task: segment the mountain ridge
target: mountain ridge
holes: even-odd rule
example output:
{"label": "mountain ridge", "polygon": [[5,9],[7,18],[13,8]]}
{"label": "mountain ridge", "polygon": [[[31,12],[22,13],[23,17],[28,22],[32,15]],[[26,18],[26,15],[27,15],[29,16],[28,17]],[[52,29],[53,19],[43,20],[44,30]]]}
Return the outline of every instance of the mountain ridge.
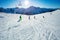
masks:
{"label": "mountain ridge", "polygon": [[3,9],[5,8],[0,8],[0,12],[3,12],[15,14],[19,14],[32,15],[39,14],[47,12],[51,12],[57,10],[57,8],[53,9],[55,8],[43,8],[31,6],[30,7],[25,9],[26,8],[19,8],[17,7],[13,8],[9,8]]}

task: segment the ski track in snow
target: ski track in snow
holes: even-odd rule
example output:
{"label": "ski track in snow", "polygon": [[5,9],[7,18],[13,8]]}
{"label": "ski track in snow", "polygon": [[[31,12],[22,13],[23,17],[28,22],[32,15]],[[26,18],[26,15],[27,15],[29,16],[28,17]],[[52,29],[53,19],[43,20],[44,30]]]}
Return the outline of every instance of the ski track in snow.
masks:
{"label": "ski track in snow", "polygon": [[[31,17],[29,21],[28,17],[30,17],[27,15],[22,15],[22,21],[18,22],[17,22],[19,19],[20,14],[12,14],[0,13],[0,40],[60,40],[60,18],[59,20],[60,16],[60,10],[57,10],[53,12],[48,12],[43,14],[33,15],[30,16]],[[34,20],[34,15],[36,17]],[[44,15],[44,19],[43,17]],[[51,13],[52,13],[52,14],[51,15]]]}

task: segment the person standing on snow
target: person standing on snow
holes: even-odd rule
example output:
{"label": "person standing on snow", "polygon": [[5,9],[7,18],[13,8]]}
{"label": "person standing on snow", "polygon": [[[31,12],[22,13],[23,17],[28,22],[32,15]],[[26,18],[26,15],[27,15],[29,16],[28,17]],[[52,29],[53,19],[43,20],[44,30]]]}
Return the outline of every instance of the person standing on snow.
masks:
{"label": "person standing on snow", "polygon": [[30,17],[29,15],[29,19],[30,21]]}
{"label": "person standing on snow", "polygon": [[44,15],[43,18],[45,18]]}
{"label": "person standing on snow", "polygon": [[20,17],[19,17],[21,21],[22,19],[21,15]]}
{"label": "person standing on snow", "polygon": [[35,20],[35,15],[34,18]]}
{"label": "person standing on snow", "polygon": [[18,21],[19,23],[22,19],[22,17],[20,16]]}

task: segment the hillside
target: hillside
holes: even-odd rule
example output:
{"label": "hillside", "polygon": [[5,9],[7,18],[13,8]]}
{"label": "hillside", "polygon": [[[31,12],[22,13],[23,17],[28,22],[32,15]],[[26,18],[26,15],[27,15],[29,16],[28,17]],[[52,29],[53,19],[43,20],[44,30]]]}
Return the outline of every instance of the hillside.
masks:
{"label": "hillside", "polygon": [[[60,10],[55,10],[57,11],[42,13],[44,14],[30,15],[26,15],[18,14],[10,14],[4,13],[0,13],[0,40],[60,40],[60,18],[59,20],[60,16]],[[19,16],[21,15],[22,17],[22,21],[18,22],[17,21],[19,20]],[[29,21],[28,17],[30,16],[31,17]],[[34,15],[36,17],[34,20]],[[44,15],[44,19],[43,17]]]}

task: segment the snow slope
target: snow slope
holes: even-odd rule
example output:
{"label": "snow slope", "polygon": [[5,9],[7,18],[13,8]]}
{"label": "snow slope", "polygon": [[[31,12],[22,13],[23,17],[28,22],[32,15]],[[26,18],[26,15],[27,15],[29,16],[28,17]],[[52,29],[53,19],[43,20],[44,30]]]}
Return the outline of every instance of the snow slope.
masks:
{"label": "snow slope", "polygon": [[[29,21],[28,17],[30,16],[26,15],[21,15],[22,17],[22,21],[18,22],[17,22],[19,19],[20,14],[12,14],[0,13],[0,40],[60,40],[60,18],[59,20],[60,16],[60,10],[57,10],[53,12],[49,12],[41,14],[36,15],[30,15],[31,19]],[[34,20],[34,16],[36,17]],[[44,15],[44,19],[43,17]]]}

